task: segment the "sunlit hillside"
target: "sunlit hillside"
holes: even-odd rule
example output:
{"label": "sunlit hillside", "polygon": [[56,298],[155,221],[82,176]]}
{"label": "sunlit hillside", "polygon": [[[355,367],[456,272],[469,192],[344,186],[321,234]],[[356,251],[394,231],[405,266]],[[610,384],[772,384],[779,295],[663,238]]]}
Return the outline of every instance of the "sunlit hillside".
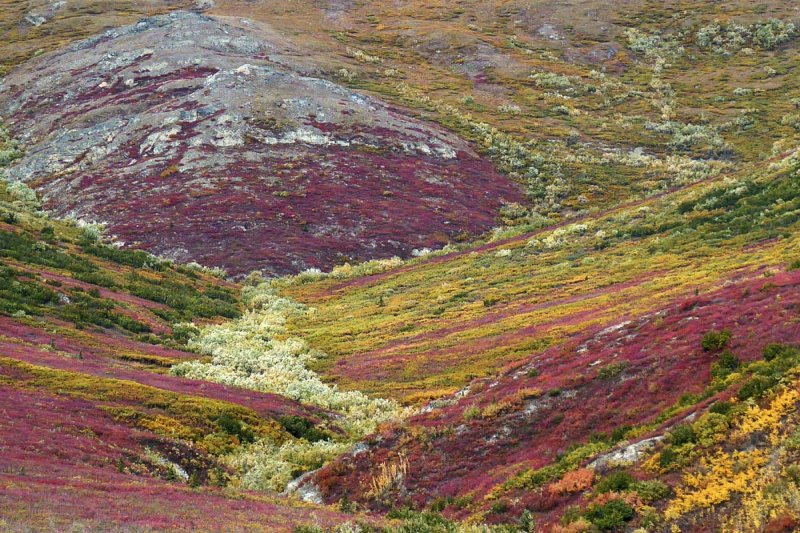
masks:
{"label": "sunlit hillside", "polygon": [[791,2],[493,1],[211,0],[156,2],[0,1],[0,529],[12,531],[150,531],[433,532],[791,532],[800,529],[800,67],[800,7]]}

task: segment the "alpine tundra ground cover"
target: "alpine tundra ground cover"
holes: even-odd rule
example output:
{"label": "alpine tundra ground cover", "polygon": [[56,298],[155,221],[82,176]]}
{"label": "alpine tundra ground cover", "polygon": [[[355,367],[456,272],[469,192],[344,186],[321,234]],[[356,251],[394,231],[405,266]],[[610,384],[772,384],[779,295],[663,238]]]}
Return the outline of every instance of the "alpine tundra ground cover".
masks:
{"label": "alpine tundra ground cover", "polygon": [[[0,525],[9,530],[232,530],[457,532],[792,531],[800,527],[800,288],[797,9],[788,2],[528,2],[272,2],[227,0],[165,3],[19,2],[0,10],[5,77],[0,83],[0,163],[9,182],[0,186]],[[27,180],[63,220],[44,212],[35,192],[15,179]],[[181,11],[137,22],[138,17],[186,7],[210,16]],[[92,219],[112,222],[105,235]],[[168,253],[171,261],[136,248]]]}
{"label": "alpine tundra ground cover", "polygon": [[[697,496],[697,504],[679,503],[690,497],[670,472],[707,456],[677,440],[648,464],[646,459],[683,420],[694,420],[712,404],[733,397],[735,415],[720,412],[691,432],[688,442],[710,452],[720,442],[729,455],[736,440],[722,435],[740,422],[734,417],[782,383],[795,388],[793,354],[780,369],[759,367],[771,344],[794,354],[799,332],[797,309],[797,154],[793,151],[744,176],[724,176],[564,226],[490,243],[480,248],[418,260],[400,268],[350,280],[305,275],[284,281],[285,291],[316,310],[289,322],[289,329],[330,355],[314,366],[349,387],[371,390],[414,404],[429,402],[420,416],[371,440],[367,453],[343,457],[313,477],[329,502],[359,493],[363,504],[376,510],[401,504],[444,509],[454,517],[504,522],[527,511],[549,528],[561,520],[591,528],[604,523],[609,496],[587,499],[594,475],[613,474],[616,461],[602,455],[630,446],[621,456],[637,482],[655,478],[666,487],[649,501],[622,494],[616,498],[631,508],[614,527],[633,519],[652,528],[711,527],[729,511],[709,515],[702,510],[737,499],[750,479],[769,475],[754,454],[749,478],[736,478],[735,487],[707,489],[716,496]],[[566,475],[589,464],[593,469],[572,488]],[[399,464],[410,465],[390,475],[381,492],[369,488]],[[787,433],[759,444],[762,450],[783,444]],[[773,504],[783,512],[791,510],[791,498]],[[796,402],[790,400],[780,420],[793,411]],[[705,487],[704,483],[687,476],[689,486]],[[772,519],[762,508],[755,521]],[[670,487],[676,489],[677,502],[669,503]]]}
{"label": "alpine tundra ground cover", "polygon": [[774,161],[770,168],[748,170],[744,176],[723,176],[650,200],[636,203],[558,227],[493,242],[482,247],[415,262],[405,267],[361,279],[340,281],[329,277],[315,283],[302,283],[306,278],[288,279],[286,293],[315,308],[315,313],[296,318],[288,325],[330,356],[316,366],[359,388],[407,398],[435,396],[438,389],[454,393],[471,377],[519,360],[591,325],[609,323],[621,316],[651,312],[677,297],[720,285],[733,276],[790,263],[796,254],[796,156],[794,152]]}
{"label": "alpine tundra ground cover", "polygon": [[[140,252],[121,251],[98,242],[96,229],[50,218],[41,212],[29,188],[4,183],[0,185],[0,254],[3,280],[0,295],[0,385],[3,399],[0,424],[0,523],[6,529],[85,529],[168,530],[241,528],[291,531],[298,524],[329,524],[353,520],[351,516],[279,497],[244,491],[240,477],[249,467],[240,461],[245,446],[264,446],[277,458],[282,456],[269,445],[285,451],[304,448],[297,427],[310,436],[315,426],[326,426],[325,440],[345,434],[329,409],[306,405],[284,396],[175,377],[167,372],[172,365],[200,357],[186,345],[195,328],[182,322],[190,317],[200,325],[240,315],[244,307],[236,287],[200,269],[180,267]],[[320,457],[294,452],[278,463],[285,469],[283,485],[301,470]],[[341,450],[343,445],[328,443],[328,448]],[[109,492],[116,494],[113,502],[107,501]]]}

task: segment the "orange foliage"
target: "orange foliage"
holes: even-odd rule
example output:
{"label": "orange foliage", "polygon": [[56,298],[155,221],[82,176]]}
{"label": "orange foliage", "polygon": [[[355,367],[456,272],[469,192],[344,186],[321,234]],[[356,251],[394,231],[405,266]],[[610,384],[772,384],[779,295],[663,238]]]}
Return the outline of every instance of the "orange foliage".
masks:
{"label": "orange foliage", "polygon": [[551,494],[568,494],[582,491],[591,487],[593,483],[595,476],[594,470],[586,468],[582,468],[567,473],[558,481],[550,485],[548,489]]}

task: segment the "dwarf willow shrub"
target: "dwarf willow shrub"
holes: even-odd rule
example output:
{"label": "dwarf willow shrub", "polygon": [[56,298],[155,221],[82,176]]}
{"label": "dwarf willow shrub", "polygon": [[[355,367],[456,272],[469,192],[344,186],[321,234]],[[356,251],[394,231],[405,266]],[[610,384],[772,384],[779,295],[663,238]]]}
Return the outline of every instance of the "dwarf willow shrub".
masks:
{"label": "dwarf willow shrub", "polygon": [[649,58],[655,58],[676,57],[682,55],[684,51],[683,47],[669,36],[665,37],[655,34],[648,34],[634,28],[630,28],[625,32],[628,48]]}
{"label": "dwarf willow shrub", "polygon": [[284,283],[292,285],[299,285],[328,278],[341,280],[373,275],[387,271],[402,265],[403,261],[400,257],[395,256],[387,259],[378,259],[366,261],[355,265],[348,263],[336,266],[329,272],[324,272],[316,268],[307,269],[293,276],[289,276],[280,281]]}
{"label": "dwarf willow shrub", "polygon": [[767,21],[754,24],[752,28],[753,38],[753,43],[765,49],[770,50],[792,39],[796,34],[796,29],[794,24],[790,22],[789,23],[776,19],[771,19]]}
{"label": "dwarf willow shrub", "polygon": [[[283,490],[288,482],[302,473],[316,468],[345,451],[350,443],[374,431],[379,423],[405,415],[405,411],[393,401],[370,397],[358,391],[340,391],[337,386],[325,383],[307,365],[325,354],[310,348],[304,340],[294,337],[284,338],[286,321],[290,316],[308,312],[306,307],[290,299],[281,297],[269,283],[263,282],[244,287],[242,297],[249,310],[240,318],[226,323],[199,327],[197,335],[189,340],[189,347],[202,354],[210,356],[210,360],[184,362],[173,367],[171,373],[193,379],[205,380],[242,388],[278,394],[311,405],[333,411],[340,416],[336,423],[348,433],[343,442],[333,442],[322,432],[296,432],[302,438],[280,444],[265,440],[241,447],[229,459],[229,465],[243,472],[241,483],[247,488],[266,490]],[[292,423],[288,429],[297,430],[299,425]]]}
{"label": "dwarf willow shrub", "polygon": [[712,48],[716,53],[723,54],[734,52],[739,50],[747,44],[751,37],[749,29],[734,22],[722,23],[716,20],[711,23],[698,29],[695,37],[695,41],[700,48]]}
{"label": "dwarf willow shrub", "polygon": [[732,22],[721,22],[716,20],[709,24],[698,29],[695,36],[695,42],[701,48],[709,48],[719,54],[728,55],[739,51],[749,45],[766,50],[772,50],[796,37],[796,29],[794,23],[786,22],[774,18],[766,21],[759,21],[748,27]]}
{"label": "dwarf willow shrub", "polygon": [[286,320],[290,315],[307,312],[303,305],[278,295],[266,282],[254,287],[245,287],[242,298],[251,309],[240,318],[223,324],[204,326],[189,345],[200,353],[211,356],[210,362],[190,361],[173,366],[173,373],[191,378],[213,381],[243,388],[279,394],[298,401],[338,412],[343,416],[342,423],[351,435],[360,436],[373,431],[378,424],[400,414],[401,410],[395,402],[382,399],[373,399],[357,391],[340,391],[337,386],[324,383],[317,374],[307,368],[307,364],[324,357],[323,353],[310,348],[304,340],[295,337],[277,338],[285,333]]}
{"label": "dwarf willow shrub", "polygon": [[[21,181],[8,181],[5,183],[7,192],[13,199],[14,206],[22,210],[33,212],[38,212],[41,208],[41,204],[35,192],[31,188]],[[0,179],[3,177],[0,174]]]}
{"label": "dwarf willow shrub", "polygon": [[241,486],[246,489],[280,491],[284,490],[289,482],[305,472],[316,469],[346,451],[349,447],[349,443],[338,443],[330,441],[321,441],[310,443],[304,440],[289,441],[279,445],[272,442],[261,440],[251,445],[240,448],[225,459],[226,463],[234,469],[244,472],[240,479]]}
{"label": "dwarf willow shrub", "polygon": [[22,157],[22,152],[17,140],[12,137],[4,125],[0,124],[0,167],[9,166],[13,161]]}
{"label": "dwarf willow shrub", "polygon": [[530,78],[534,81],[537,86],[556,89],[565,89],[572,88],[572,84],[571,80],[568,76],[550,72],[542,72],[538,73],[530,74]]}

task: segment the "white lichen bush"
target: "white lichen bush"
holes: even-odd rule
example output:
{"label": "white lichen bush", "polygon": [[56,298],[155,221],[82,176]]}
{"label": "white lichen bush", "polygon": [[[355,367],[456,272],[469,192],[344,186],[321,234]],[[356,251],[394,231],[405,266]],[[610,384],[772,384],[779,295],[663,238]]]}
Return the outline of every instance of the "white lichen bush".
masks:
{"label": "white lichen bush", "polygon": [[247,489],[266,491],[283,491],[289,482],[295,478],[297,472],[313,471],[347,450],[349,444],[329,441],[321,441],[310,443],[304,440],[288,441],[280,445],[263,440],[241,448],[226,458],[226,463],[235,470],[243,473],[239,479],[240,486]]}
{"label": "white lichen bush", "polygon": [[402,265],[404,261],[399,257],[395,256],[387,259],[379,259],[371,260],[360,263],[354,265],[349,263],[335,266],[330,272],[324,272],[317,268],[309,268],[293,276],[288,276],[279,281],[286,285],[300,285],[324,279],[333,279],[342,280],[382,273]]}
{"label": "white lichen bush", "polygon": [[360,49],[353,49],[348,47],[346,51],[348,56],[355,59],[360,62],[370,64],[375,64],[384,62],[382,58],[374,55],[371,55]]}
{"label": "white lichen bush", "polygon": [[7,129],[0,123],[0,167],[4,167],[10,165],[15,160],[22,156],[22,151],[17,140],[13,138]]}
{"label": "white lichen bush", "polygon": [[766,21],[759,21],[747,27],[733,21],[723,22],[716,20],[707,25],[700,27],[695,34],[695,42],[700,48],[709,49],[716,53],[723,55],[731,55],[741,51],[749,54],[753,52],[752,48],[767,50],[772,50],[794,38],[797,34],[795,24],[772,18]]}
{"label": "white lichen bush", "polygon": [[639,53],[650,59],[681,56],[684,52],[684,48],[678,44],[675,40],[655,34],[649,34],[634,28],[631,28],[625,31],[628,47],[635,52]]}
{"label": "white lichen bush", "polygon": [[241,318],[220,324],[199,326],[199,332],[190,342],[190,348],[211,359],[184,362],[173,367],[172,373],[179,376],[281,395],[303,403],[332,411],[337,415],[336,425],[345,430],[346,436],[338,442],[323,441],[312,443],[300,440],[278,444],[268,440],[241,447],[228,460],[242,472],[241,481],[246,487],[281,491],[295,474],[316,468],[343,451],[352,443],[375,430],[380,423],[401,418],[408,413],[394,401],[370,397],[358,391],[340,391],[336,385],[324,383],[317,374],[308,368],[308,364],[326,355],[313,349],[303,339],[285,336],[288,317],[309,312],[304,305],[279,295],[271,283],[251,275],[241,294],[249,309]]}
{"label": "white lichen bush", "polygon": [[41,204],[34,190],[33,190],[23,182],[14,180],[16,181],[6,181],[6,188],[8,192],[14,199],[14,204],[18,209],[26,211],[39,211],[41,208]]}
{"label": "white lichen bush", "polygon": [[194,261],[193,261],[186,264],[185,266],[191,270],[204,273],[221,279],[226,279],[228,276],[228,272],[224,269],[220,267],[208,267]]}
{"label": "white lichen bush", "polygon": [[190,341],[190,346],[199,353],[211,356],[211,361],[188,361],[173,367],[173,373],[194,379],[201,379],[249,389],[279,394],[297,401],[337,412],[343,417],[338,423],[353,437],[360,437],[374,430],[378,424],[400,415],[402,411],[395,402],[383,399],[374,399],[356,391],[340,391],[337,386],[324,383],[317,374],[308,368],[307,364],[326,356],[321,352],[310,348],[304,340],[294,337],[284,338],[286,321],[290,316],[307,312],[306,307],[292,300],[278,296],[271,284],[265,282],[255,286],[244,287],[243,298],[250,309],[241,318],[221,324],[202,326],[197,336]]}
{"label": "white lichen bush", "polygon": [[557,89],[567,89],[572,88],[573,84],[569,76],[548,72],[538,72],[530,75],[530,79],[539,87],[543,87]]}

